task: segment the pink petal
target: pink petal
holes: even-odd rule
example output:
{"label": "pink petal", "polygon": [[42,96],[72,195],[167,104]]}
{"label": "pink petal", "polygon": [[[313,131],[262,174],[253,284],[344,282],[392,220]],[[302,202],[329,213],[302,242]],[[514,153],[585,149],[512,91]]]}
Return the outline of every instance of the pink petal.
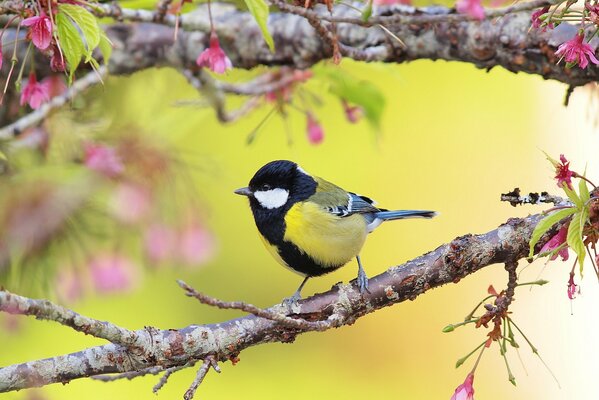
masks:
{"label": "pink petal", "polygon": [[119,176],[124,170],[124,166],[120,158],[114,148],[105,145],[90,143],[85,144],[85,158],[84,162],[86,167],[107,177],[112,178]]}
{"label": "pink petal", "polygon": [[129,224],[134,224],[140,222],[150,211],[152,203],[151,194],[148,189],[138,185],[129,183],[121,183],[114,191],[110,204],[110,208],[114,216],[122,222]]}
{"label": "pink petal", "polygon": [[100,293],[121,292],[133,288],[134,280],[136,269],[135,265],[128,259],[122,256],[106,254],[97,257],[89,263],[89,268],[94,288]]}
{"label": "pink petal", "polygon": [[160,262],[165,261],[173,257],[174,252],[177,240],[176,239],[176,235],[172,228],[164,225],[156,224],[147,229],[144,236],[144,245],[146,253],[150,260],[154,262]]}
{"label": "pink petal", "polygon": [[190,265],[196,265],[204,263],[210,259],[214,252],[214,240],[211,234],[203,227],[197,223],[192,223],[181,232],[179,239],[179,255],[181,262]]}

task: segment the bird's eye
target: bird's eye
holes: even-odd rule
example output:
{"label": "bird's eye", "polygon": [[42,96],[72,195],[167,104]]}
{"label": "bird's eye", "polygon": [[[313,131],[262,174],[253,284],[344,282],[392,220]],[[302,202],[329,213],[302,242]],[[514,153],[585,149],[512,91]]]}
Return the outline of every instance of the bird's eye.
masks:
{"label": "bird's eye", "polygon": [[268,184],[263,184],[260,188],[261,191],[267,191],[271,189],[271,186]]}

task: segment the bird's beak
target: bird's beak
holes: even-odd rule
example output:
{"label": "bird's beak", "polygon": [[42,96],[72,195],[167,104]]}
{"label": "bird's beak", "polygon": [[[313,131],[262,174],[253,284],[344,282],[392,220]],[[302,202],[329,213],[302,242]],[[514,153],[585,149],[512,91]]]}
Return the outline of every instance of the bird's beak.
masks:
{"label": "bird's beak", "polygon": [[234,193],[240,195],[247,196],[249,197],[253,195],[253,192],[247,187],[242,187],[244,188],[240,188],[234,191]]}

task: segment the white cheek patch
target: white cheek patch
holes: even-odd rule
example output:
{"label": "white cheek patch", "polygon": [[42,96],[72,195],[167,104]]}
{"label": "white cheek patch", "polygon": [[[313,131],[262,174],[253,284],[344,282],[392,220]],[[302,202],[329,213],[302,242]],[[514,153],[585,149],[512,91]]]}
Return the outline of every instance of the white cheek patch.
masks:
{"label": "white cheek patch", "polygon": [[278,208],[286,204],[290,193],[286,190],[281,188],[277,188],[264,191],[254,191],[254,197],[258,200],[262,207],[269,209],[273,209]]}

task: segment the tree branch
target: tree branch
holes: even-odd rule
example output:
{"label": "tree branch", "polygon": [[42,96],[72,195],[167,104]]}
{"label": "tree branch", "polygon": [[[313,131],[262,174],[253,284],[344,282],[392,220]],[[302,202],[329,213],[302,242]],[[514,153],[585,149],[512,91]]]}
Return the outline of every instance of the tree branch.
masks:
{"label": "tree branch", "polygon": [[[135,346],[125,346],[113,343],[88,349],[75,353],[0,368],[0,392],[5,392],[97,375],[147,370],[154,367],[166,369],[193,364],[197,360],[210,360],[218,361],[235,360],[240,352],[249,347],[270,342],[292,342],[296,336],[305,332],[318,330],[321,325],[313,322],[324,322],[330,328],[354,323],[361,316],[408,299],[413,300],[430,289],[454,282],[487,266],[497,263],[512,263],[528,255],[528,242],[535,226],[544,215],[537,214],[526,218],[513,218],[487,234],[460,236],[451,242],[402,265],[393,267],[369,280],[370,293],[361,295],[355,283],[337,285],[327,292],[315,295],[302,301],[289,313],[286,306],[277,305],[266,310],[262,317],[251,315],[216,324],[204,325],[193,325],[177,330],[161,330],[149,328],[134,331],[131,340],[118,341],[126,345],[134,342]],[[49,313],[32,311],[21,304],[43,304],[52,311],[59,307],[47,302],[26,299],[0,290],[0,311],[16,307],[17,313],[48,317]],[[539,241],[536,251],[562,226],[558,224]],[[99,335],[91,330],[75,329],[110,339],[114,335]],[[239,303],[239,309],[259,314],[261,310],[249,309]],[[292,325],[289,319],[297,319],[311,323]],[[110,330],[121,329],[109,323],[102,323]],[[188,289],[189,294],[198,297],[195,291]]]}

